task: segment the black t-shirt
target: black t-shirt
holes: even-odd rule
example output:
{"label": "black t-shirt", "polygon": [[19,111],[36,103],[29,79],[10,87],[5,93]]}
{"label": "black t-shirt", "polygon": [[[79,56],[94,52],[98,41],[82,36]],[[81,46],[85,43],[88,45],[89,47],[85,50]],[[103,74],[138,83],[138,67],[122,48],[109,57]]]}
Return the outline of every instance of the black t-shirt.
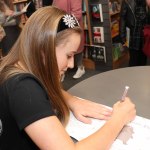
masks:
{"label": "black t-shirt", "polygon": [[50,101],[47,94],[42,85],[35,77],[29,74],[19,74],[12,77],[6,81],[1,85],[0,86],[0,150],[37,150],[38,148],[32,141],[25,132],[24,128],[34,122],[42,118],[55,115]]}

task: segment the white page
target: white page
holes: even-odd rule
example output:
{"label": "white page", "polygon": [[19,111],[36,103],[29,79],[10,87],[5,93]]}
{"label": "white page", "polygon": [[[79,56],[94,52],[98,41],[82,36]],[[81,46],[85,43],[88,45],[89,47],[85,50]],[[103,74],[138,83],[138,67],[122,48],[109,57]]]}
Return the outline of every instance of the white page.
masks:
{"label": "white page", "polygon": [[[150,120],[139,116],[136,116],[135,120],[133,121],[129,124],[125,126],[117,138],[112,145],[113,146],[109,149],[112,150],[145,150],[149,149],[150,145]],[[70,136],[71,136],[80,141],[90,135],[96,131],[105,124],[105,121],[94,119],[92,119],[92,124],[85,124],[77,120],[71,112],[70,114],[70,119],[67,126],[66,125],[66,130]]]}

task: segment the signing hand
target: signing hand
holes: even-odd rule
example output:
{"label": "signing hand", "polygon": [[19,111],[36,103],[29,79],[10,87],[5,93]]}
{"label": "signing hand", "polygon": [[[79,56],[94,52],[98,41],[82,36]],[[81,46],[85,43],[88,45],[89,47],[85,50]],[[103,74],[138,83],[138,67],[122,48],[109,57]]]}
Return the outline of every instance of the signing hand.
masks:
{"label": "signing hand", "polygon": [[136,112],[135,105],[130,99],[131,98],[126,97],[124,101],[122,102],[119,101],[114,104],[113,109],[112,117],[119,118],[117,119],[122,119],[121,123],[122,122],[123,124],[123,121],[125,125],[126,124],[133,120],[134,120],[135,116],[136,116]]}

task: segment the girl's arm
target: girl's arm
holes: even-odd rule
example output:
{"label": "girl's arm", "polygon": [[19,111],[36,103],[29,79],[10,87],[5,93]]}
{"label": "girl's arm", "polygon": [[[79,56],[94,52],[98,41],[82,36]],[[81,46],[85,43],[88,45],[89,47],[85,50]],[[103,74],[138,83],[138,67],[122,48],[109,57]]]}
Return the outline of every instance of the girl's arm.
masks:
{"label": "girl's arm", "polygon": [[134,104],[132,104],[130,100],[127,97],[124,102],[118,102],[114,105],[112,117],[107,121],[103,127],[93,134],[86,138],[80,141],[75,144],[73,142],[67,133],[62,125],[59,121],[56,116],[47,117],[39,120],[31,124],[25,128],[25,131],[38,147],[43,150],[59,150],[63,149],[68,150],[105,150],[109,149],[111,145],[114,141],[121,130],[124,126],[126,124],[132,120],[134,119],[136,113]]}
{"label": "girl's arm", "polygon": [[91,119],[89,117],[100,119],[103,119],[108,120],[110,117],[112,113],[112,110],[108,108],[103,105],[93,102],[88,100],[82,99],[78,97],[73,96],[67,92],[63,90],[62,91],[62,92],[66,101],[67,104],[70,109],[74,114],[77,119],[85,123],[91,123]]}

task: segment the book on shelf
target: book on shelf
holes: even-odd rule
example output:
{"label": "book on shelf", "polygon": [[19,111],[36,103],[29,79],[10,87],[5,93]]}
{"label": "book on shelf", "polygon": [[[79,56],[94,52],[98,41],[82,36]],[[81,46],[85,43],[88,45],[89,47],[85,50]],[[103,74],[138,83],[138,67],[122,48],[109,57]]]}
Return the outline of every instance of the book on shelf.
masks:
{"label": "book on shelf", "polygon": [[86,12],[86,4],[84,0],[82,0],[82,11]]}
{"label": "book on shelf", "polygon": [[104,27],[93,27],[93,39],[94,43],[104,43]]}
{"label": "book on shelf", "polygon": [[103,17],[102,4],[92,4],[90,5],[91,9],[91,13],[92,21],[98,21],[103,22]]}
{"label": "book on shelf", "polygon": [[112,2],[109,1],[109,13],[112,14],[113,13],[112,6]]}
{"label": "book on shelf", "polygon": [[126,44],[124,44],[128,47],[129,47],[130,35],[130,30],[127,26],[126,28]]}
{"label": "book on shelf", "polygon": [[16,11],[12,14],[14,15],[9,16],[6,18],[6,22],[8,22],[12,19],[16,17],[20,16],[26,12],[28,7],[29,6],[31,2],[30,2],[19,11]]}
{"label": "book on shelf", "polygon": [[106,51],[105,46],[93,45],[85,45],[83,55],[84,58],[87,58],[95,62],[100,62],[98,63],[105,64],[106,62]]}
{"label": "book on shelf", "polygon": [[116,13],[120,11],[121,5],[119,2],[115,1],[113,2],[109,2],[109,13],[112,14]]}
{"label": "book on shelf", "polygon": [[[137,116],[136,117],[133,121],[126,125],[124,127],[119,134],[113,143],[110,149],[111,150],[145,150],[149,149],[150,145],[150,120],[143,117]],[[71,111],[70,113],[70,118],[68,123],[66,127],[66,130],[70,136],[74,138],[78,141],[79,141],[87,137],[95,132],[103,126],[106,122],[105,120],[92,119],[92,123],[90,124],[84,124],[84,123],[77,120],[72,113]]]}
{"label": "book on shelf", "polygon": [[121,56],[123,51],[124,51],[123,45],[120,43],[113,43],[112,47],[113,59],[114,61],[118,60]]}
{"label": "book on shelf", "polygon": [[106,54],[105,47],[103,46],[99,46],[95,45],[93,46],[92,46],[90,54],[91,55],[90,58],[94,61],[98,61],[104,63],[106,63]]}
{"label": "book on shelf", "polygon": [[112,37],[114,37],[118,35],[119,33],[119,20],[115,20],[111,22],[111,33]]}

